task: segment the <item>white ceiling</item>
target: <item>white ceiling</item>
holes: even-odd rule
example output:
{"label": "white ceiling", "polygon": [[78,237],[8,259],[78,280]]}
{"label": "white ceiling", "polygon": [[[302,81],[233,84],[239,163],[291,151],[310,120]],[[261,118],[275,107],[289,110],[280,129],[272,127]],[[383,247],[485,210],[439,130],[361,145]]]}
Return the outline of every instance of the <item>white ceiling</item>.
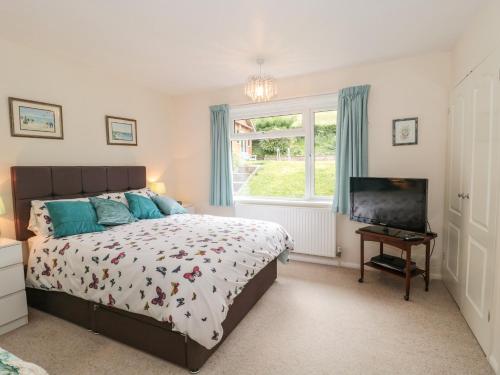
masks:
{"label": "white ceiling", "polygon": [[249,75],[257,71],[255,60],[259,55],[266,59],[263,71],[277,77],[291,76],[371,61],[413,55],[425,52],[449,50],[483,0],[177,0],[1,0],[0,5],[0,38],[35,47],[54,55],[78,61],[116,75],[131,78],[141,84],[173,94],[190,92],[244,83]]}

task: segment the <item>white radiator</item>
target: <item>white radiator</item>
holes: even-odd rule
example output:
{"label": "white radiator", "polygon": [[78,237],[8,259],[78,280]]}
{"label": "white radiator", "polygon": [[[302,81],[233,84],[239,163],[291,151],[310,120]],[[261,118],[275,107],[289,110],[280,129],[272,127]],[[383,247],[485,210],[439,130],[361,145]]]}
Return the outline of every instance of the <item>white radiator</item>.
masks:
{"label": "white radiator", "polygon": [[336,240],[335,217],[330,208],[321,208],[290,206],[284,206],[263,204],[243,203],[236,203],[235,208],[235,215],[239,217],[271,221],[282,225],[293,238],[295,246],[294,252],[304,254],[328,257],[336,257]]}

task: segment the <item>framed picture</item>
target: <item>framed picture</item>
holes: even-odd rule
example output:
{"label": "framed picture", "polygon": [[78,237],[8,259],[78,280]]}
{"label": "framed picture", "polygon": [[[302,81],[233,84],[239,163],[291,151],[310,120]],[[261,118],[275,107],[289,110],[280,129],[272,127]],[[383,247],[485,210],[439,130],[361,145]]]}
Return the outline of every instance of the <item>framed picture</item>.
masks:
{"label": "framed picture", "polygon": [[137,129],[136,120],[111,116],[106,116],[106,122],[107,144],[110,145],[122,145],[137,146]]}
{"label": "framed picture", "polygon": [[416,145],[418,142],[418,118],[406,118],[400,119],[393,120],[393,146],[408,145]]}
{"label": "framed picture", "polygon": [[47,138],[50,139],[63,139],[63,129],[62,106],[53,104],[9,97],[9,102],[11,129],[11,135],[15,137]]}

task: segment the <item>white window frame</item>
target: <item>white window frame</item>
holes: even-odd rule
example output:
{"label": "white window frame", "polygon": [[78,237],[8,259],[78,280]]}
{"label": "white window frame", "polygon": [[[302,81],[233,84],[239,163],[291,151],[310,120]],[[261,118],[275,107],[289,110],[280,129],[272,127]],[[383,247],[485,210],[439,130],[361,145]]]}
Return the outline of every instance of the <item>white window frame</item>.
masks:
{"label": "white window frame", "polygon": [[[229,110],[230,138],[231,141],[243,140],[251,140],[290,137],[305,137],[305,169],[306,179],[305,194],[304,198],[270,197],[248,197],[250,196],[234,197],[238,201],[289,201],[297,203],[301,201],[312,202],[330,202],[332,197],[326,197],[314,196],[314,184],[315,180],[314,159],[314,116],[316,112],[332,111],[336,111],[338,107],[338,93],[329,94],[290,99],[285,100],[251,104],[236,106],[231,106]],[[283,130],[251,133],[234,133],[234,120],[251,119],[265,117],[289,115],[297,115],[302,114],[302,127]]]}

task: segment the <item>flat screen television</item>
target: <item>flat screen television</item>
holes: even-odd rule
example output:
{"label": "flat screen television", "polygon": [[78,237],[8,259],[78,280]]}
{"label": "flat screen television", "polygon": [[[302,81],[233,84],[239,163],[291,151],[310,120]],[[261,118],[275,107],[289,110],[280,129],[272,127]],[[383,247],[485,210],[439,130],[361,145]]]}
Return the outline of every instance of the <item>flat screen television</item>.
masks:
{"label": "flat screen television", "polygon": [[420,233],[426,233],[427,225],[427,199],[428,179],[393,178],[350,177],[350,220]]}

